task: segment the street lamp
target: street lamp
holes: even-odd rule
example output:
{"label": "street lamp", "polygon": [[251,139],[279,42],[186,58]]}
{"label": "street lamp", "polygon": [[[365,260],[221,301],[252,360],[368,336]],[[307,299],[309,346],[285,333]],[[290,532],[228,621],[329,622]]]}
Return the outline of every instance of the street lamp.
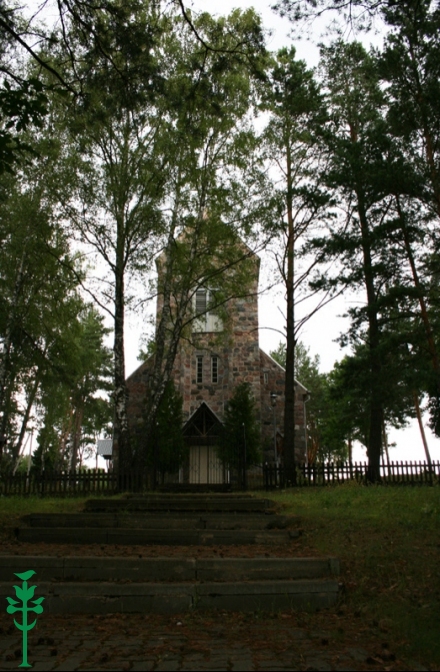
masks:
{"label": "street lamp", "polygon": [[274,392],[271,392],[270,395],[271,403],[273,411],[273,415],[274,437],[274,450],[275,464],[278,465],[277,443],[276,430],[276,420],[275,407],[278,394]]}

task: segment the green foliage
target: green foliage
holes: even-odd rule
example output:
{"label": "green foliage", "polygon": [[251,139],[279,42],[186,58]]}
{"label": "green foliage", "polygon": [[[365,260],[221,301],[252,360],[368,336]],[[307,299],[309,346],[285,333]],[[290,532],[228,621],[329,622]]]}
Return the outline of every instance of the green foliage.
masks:
{"label": "green foliage", "polygon": [[221,443],[217,450],[219,458],[232,468],[243,468],[245,450],[246,452],[246,466],[260,463],[261,453],[261,440],[259,427],[256,414],[255,403],[249,383],[243,382],[236,386],[233,393],[225,409],[223,434]]}
{"label": "green foliage", "polygon": [[111,366],[111,352],[103,344],[103,340],[108,331],[103,325],[103,319],[92,306],[81,306],[81,311],[64,335],[63,347],[58,354],[56,375],[48,374],[43,381],[39,402],[42,416],[42,424],[38,437],[38,447],[33,456],[33,467],[41,470],[44,455],[44,469],[76,468],[84,456],[84,449],[91,447],[88,457],[94,451],[97,437],[103,430],[107,429],[112,419],[112,411],[110,402],[101,396],[110,390]]}
{"label": "green foliage", "polygon": [[180,393],[176,389],[173,382],[169,381],[166,386],[157,411],[155,429],[154,434],[149,446],[150,454],[150,460],[155,459],[156,466],[163,475],[166,472],[173,473],[177,472],[184,462],[188,451],[183,438],[183,399]]}
{"label": "green foliage", "polygon": [[[309,354],[309,350],[299,341],[295,348],[295,379],[307,389],[310,395],[306,405],[307,449],[308,464],[316,462],[345,460],[348,456],[348,450],[347,445],[352,437],[352,425],[343,422],[342,418],[345,418],[345,409],[341,404],[341,399],[337,396],[332,376],[333,372],[325,374],[319,372],[320,359],[317,354],[312,360]],[[281,366],[285,366],[285,354],[286,348],[284,343],[280,343],[275,351],[269,353]],[[344,400],[352,394],[351,388],[342,386],[340,390],[340,395]]]}
{"label": "green foliage", "polygon": [[284,368],[285,368],[286,362],[286,345],[284,342],[280,342],[276,349],[272,351],[270,351],[270,355],[278,364]]}
{"label": "green foliage", "polygon": [[[3,176],[1,180],[4,197],[0,205],[1,270],[0,275],[0,332],[3,348],[0,370],[0,393],[1,433],[8,435],[8,454],[13,468],[22,444],[27,424],[37,402],[51,381],[67,382],[67,368],[71,365],[71,371],[78,366],[78,361],[73,361],[77,350],[74,340],[78,327],[78,316],[85,306],[77,291],[82,274],[70,252],[68,238],[62,230],[54,212],[55,205],[46,190],[44,171],[53,165],[49,156],[46,164],[37,171],[29,164],[19,177]],[[18,402],[20,398],[26,409],[20,410]]]}

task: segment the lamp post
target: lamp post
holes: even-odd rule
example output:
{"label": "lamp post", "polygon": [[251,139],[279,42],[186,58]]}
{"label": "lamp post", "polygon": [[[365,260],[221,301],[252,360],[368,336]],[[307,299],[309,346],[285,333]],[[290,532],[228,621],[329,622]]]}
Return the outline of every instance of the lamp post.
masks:
{"label": "lamp post", "polygon": [[275,392],[271,392],[270,395],[272,408],[273,410],[273,415],[274,437],[274,450],[275,464],[278,465],[277,443],[276,430],[276,419],[275,408],[277,397],[278,396]]}

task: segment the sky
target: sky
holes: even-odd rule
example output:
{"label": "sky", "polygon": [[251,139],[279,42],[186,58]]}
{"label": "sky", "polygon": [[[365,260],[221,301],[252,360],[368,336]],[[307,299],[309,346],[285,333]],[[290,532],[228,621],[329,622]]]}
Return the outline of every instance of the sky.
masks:
{"label": "sky", "polygon": [[[319,52],[317,44],[325,39],[327,17],[323,17],[310,26],[311,30],[306,39],[299,40],[291,37],[291,25],[287,19],[279,17],[270,8],[270,0],[208,0],[187,0],[186,6],[197,12],[208,11],[212,14],[225,15],[235,8],[245,9],[253,6],[261,16],[264,28],[271,33],[267,39],[267,47],[274,52],[283,47],[294,45],[298,57],[305,60],[310,68],[318,64]],[[311,356],[319,355],[322,373],[332,369],[335,361],[340,360],[349,351],[341,349],[335,340],[348,326],[348,319],[342,317],[352,303],[364,302],[364,296],[360,294],[339,298],[322,309],[306,323],[298,338],[309,348]],[[281,288],[262,294],[259,301],[260,345],[266,352],[274,350],[283,338],[284,316],[284,300]],[[389,443],[397,445],[390,449],[390,457],[394,460],[425,460],[425,455],[417,423],[414,419],[405,430],[389,430]],[[127,314],[126,329],[126,371],[129,376],[139,365],[137,358],[140,348],[142,338],[149,329],[146,325],[146,319]],[[435,438],[427,426],[425,416],[425,430],[432,459],[440,460],[440,439]],[[367,47],[371,44],[381,46],[381,32],[362,38]],[[359,445],[354,449],[354,460],[366,460],[366,450]],[[30,2],[27,6],[36,6],[36,2]],[[266,262],[263,257],[263,270]]]}

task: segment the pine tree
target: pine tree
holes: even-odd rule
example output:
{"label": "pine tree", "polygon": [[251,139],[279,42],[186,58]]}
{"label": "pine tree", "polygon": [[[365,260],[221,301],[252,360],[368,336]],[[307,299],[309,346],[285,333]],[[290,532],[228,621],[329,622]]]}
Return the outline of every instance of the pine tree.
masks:
{"label": "pine tree", "polygon": [[256,414],[255,404],[249,383],[244,382],[237,385],[226,407],[224,417],[224,430],[221,444],[218,448],[218,454],[220,459],[231,468],[241,470],[259,462],[260,458],[260,446],[261,440],[259,427]]}

